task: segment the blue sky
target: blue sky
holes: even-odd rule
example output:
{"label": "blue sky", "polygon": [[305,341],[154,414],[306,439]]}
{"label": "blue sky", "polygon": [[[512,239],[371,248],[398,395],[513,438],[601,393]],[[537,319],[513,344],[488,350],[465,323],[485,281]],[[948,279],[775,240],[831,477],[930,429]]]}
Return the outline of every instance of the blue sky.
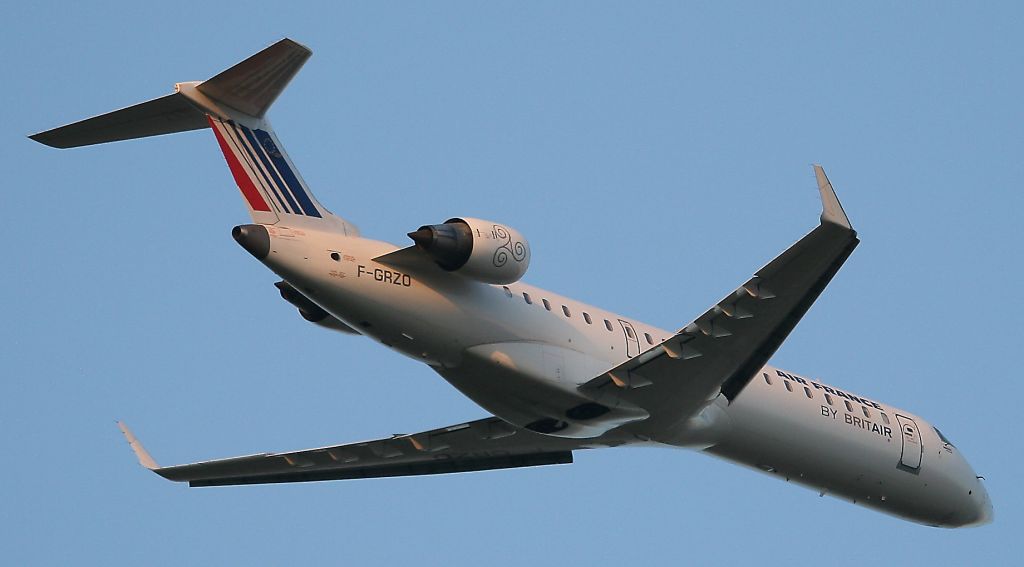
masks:
{"label": "blue sky", "polygon": [[[1022,28],[1019,5],[889,4],[825,9],[816,4],[408,3],[39,3],[6,6],[0,36],[6,81],[2,91],[6,277],[0,280],[2,385],[0,548],[9,564],[477,564],[790,563],[1007,564],[1020,560],[1022,443],[1018,440],[1020,281]],[[673,450],[631,449],[578,453],[575,465],[437,477],[192,490],[139,469],[113,422],[124,418],[162,464],[347,442],[427,429],[485,415],[429,370],[365,340],[328,333],[305,323],[272,287],[275,277],[234,243],[228,231],[247,217],[210,131],[64,151],[33,144],[24,135],[171,92],[174,82],[205,79],[286,35],[311,47],[315,54],[270,113],[279,135],[321,201],[377,238],[400,242],[413,227],[459,215],[493,218],[520,228],[534,247],[528,281],[670,329],[685,324],[816,224],[819,209],[810,163],[823,162],[863,242],[774,359],[777,365],[913,411],[938,424],[985,477],[997,511],[994,525],[952,532],[908,524],[702,455]]]}

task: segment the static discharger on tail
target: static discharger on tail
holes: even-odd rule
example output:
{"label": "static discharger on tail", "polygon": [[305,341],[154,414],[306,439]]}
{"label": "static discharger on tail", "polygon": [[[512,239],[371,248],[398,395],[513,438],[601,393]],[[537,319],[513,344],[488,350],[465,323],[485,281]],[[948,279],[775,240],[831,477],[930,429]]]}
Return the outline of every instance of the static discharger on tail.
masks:
{"label": "static discharger on tail", "polygon": [[531,256],[527,238],[507,224],[464,216],[422,225],[407,233],[413,244],[403,247],[362,237],[354,224],[321,206],[264,115],[312,53],[306,47],[286,38],[206,81],[177,83],[172,94],[30,136],[45,145],[65,148],[210,128],[252,221],[231,230],[241,247],[281,278],[276,289],[306,321],[350,335],[360,335],[422,362],[492,415],[474,421],[371,441],[279,453],[267,453],[174,466],[159,466],[124,424],[118,424],[142,466],[167,479],[202,486],[297,482],[448,473],[571,463],[575,451],[637,444],[694,449],[870,508],[923,524],[948,527],[984,524],[992,519],[992,506],[983,484],[957,448],[929,422],[909,412],[770,366],[769,360],[860,242],[822,167],[813,166],[822,205],[819,225],[675,333],[522,282]]}

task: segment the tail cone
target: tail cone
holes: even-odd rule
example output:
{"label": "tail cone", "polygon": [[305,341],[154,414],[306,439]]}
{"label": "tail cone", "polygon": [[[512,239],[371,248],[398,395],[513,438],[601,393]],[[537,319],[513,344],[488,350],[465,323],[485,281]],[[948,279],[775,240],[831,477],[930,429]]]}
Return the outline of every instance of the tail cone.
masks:
{"label": "tail cone", "polygon": [[232,237],[246,250],[256,258],[261,261],[269,255],[270,249],[270,240],[268,230],[262,225],[249,224],[237,226],[232,229]]}

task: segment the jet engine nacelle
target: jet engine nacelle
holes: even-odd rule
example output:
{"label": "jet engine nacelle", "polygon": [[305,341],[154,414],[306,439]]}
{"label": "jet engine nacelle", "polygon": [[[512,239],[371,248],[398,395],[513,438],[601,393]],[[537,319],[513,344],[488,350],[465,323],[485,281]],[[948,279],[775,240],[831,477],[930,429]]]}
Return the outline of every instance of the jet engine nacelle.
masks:
{"label": "jet engine nacelle", "polygon": [[530,251],[528,242],[518,231],[504,225],[484,220],[464,217],[450,219],[443,224],[422,226],[416,231],[408,234],[420,249],[430,255],[441,268],[484,282],[494,284],[506,284],[518,281],[525,273],[529,265]]}
{"label": "jet engine nacelle", "polygon": [[322,327],[348,334],[360,334],[359,332],[328,313],[299,292],[286,281],[279,281],[274,284],[279,290],[281,297],[297,308],[299,313],[305,320]]}

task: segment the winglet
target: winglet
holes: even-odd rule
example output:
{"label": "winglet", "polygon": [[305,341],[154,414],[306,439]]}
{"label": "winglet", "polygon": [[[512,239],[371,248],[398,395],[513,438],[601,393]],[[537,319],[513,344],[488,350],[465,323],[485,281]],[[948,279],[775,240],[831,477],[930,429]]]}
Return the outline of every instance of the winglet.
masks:
{"label": "winglet", "polygon": [[821,216],[821,222],[834,224],[852,230],[852,226],[827,177],[822,167],[815,163],[813,167],[821,196],[823,209]]}
{"label": "winglet", "polygon": [[153,458],[149,454],[127,426],[121,420],[116,422],[142,466],[150,470],[156,470],[160,468]]}

